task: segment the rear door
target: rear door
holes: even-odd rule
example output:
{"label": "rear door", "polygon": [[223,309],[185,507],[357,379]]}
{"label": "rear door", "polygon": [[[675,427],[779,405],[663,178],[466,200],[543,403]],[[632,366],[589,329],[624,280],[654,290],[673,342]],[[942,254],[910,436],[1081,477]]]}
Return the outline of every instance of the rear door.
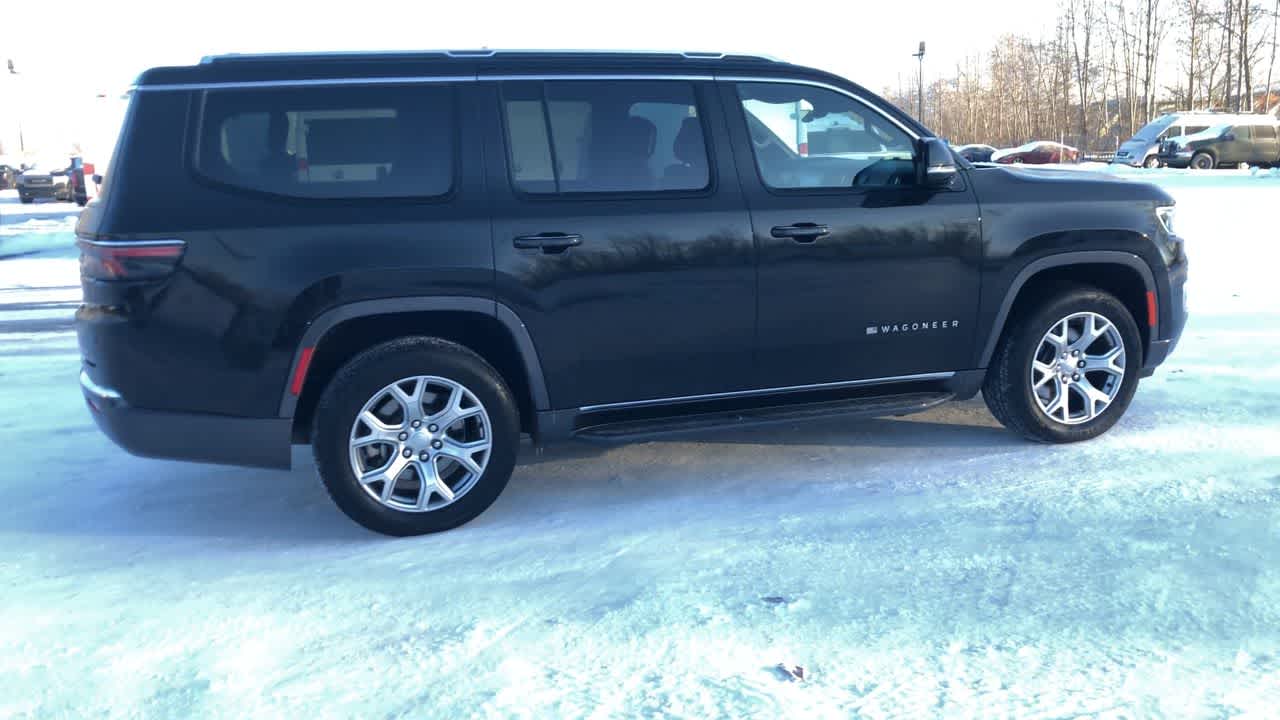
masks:
{"label": "rear door", "polygon": [[978,209],[973,193],[959,177],[949,189],[919,187],[915,180],[915,137],[870,104],[835,90],[796,82],[722,82],[722,91],[759,255],[757,381],[760,386],[793,386],[906,376],[964,369],[971,363],[981,261]]}
{"label": "rear door", "polygon": [[724,137],[723,117],[710,81],[617,78],[605,80],[538,79],[483,82],[491,108],[486,157],[492,202],[497,298],[515,311],[530,330],[541,361],[553,407],[560,409],[718,393],[749,387],[755,319],[755,257],[749,221]]}
{"label": "rear door", "polygon": [[1277,129],[1275,125],[1257,125],[1252,128],[1253,134],[1253,152],[1250,161],[1256,163],[1274,163],[1280,160],[1280,142],[1277,138]]}

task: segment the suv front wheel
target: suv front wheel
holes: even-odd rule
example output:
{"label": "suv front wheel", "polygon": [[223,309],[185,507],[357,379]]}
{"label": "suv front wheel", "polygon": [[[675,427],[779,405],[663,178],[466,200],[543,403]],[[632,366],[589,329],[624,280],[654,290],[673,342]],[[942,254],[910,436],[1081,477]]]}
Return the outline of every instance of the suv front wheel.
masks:
{"label": "suv front wheel", "polygon": [[1125,412],[1136,389],[1141,358],[1139,329],[1126,307],[1112,295],[1093,288],[1077,288],[1056,295],[1035,310],[1015,320],[998,345],[983,386],[984,399],[995,418],[1011,430],[1037,441],[1061,443],[1090,439],[1108,430]]}
{"label": "suv front wheel", "polygon": [[466,523],[488,508],[503,490],[513,470],[519,442],[519,421],[515,399],[495,369],[477,355],[461,345],[434,338],[416,337],[392,341],[363,352],[342,368],[324,391],[313,419],[313,452],[323,483],[336,504],[351,518],[373,531],[395,536],[418,535],[451,529]]}
{"label": "suv front wheel", "polygon": [[1194,155],[1190,161],[1190,165],[1193,169],[1202,170],[1210,170],[1215,168],[1216,164],[1214,157],[1207,152],[1199,152]]}

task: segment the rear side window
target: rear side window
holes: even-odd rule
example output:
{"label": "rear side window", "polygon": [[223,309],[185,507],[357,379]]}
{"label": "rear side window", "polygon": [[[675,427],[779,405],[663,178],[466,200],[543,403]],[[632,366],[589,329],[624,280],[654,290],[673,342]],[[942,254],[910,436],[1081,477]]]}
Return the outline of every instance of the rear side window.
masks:
{"label": "rear side window", "polygon": [[1276,127],[1267,125],[1265,126],[1258,126],[1254,127],[1254,138],[1266,140],[1276,139],[1277,136]]}
{"label": "rear side window", "polygon": [[442,196],[452,189],[455,163],[454,96],[451,86],[347,86],[207,91],[204,100],[195,159],[195,171],[215,181],[240,188],[289,196],[311,198],[377,198]]}
{"label": "rear side window", "polygon": [[710,181],[708,154],[693,85],[679,81],[555,81],[503,83],[503,107],[512,184],[519,191],[535,194],[615,192],[687,191],[705,189]]}

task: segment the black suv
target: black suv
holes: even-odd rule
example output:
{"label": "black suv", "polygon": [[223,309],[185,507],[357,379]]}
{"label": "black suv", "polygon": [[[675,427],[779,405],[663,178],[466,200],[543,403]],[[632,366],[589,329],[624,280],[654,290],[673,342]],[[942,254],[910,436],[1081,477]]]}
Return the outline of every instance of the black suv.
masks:
{"label": "black suv", "polygon": [[78,222],[85,304],[77,312],[84,394],[100,428],[121,446],[140,455],[287,468],[292,444],[311,444],[323,483],[344,512],[371,529],[399,536],[438,531],[468,522],[492,503],[509,480],[523,433],[540,445],[570,438],[624,441],[704,428],[833,416],[902,415],[982,392],[998,421],[1036,441],[1065,442],[1094,438],[1120,419],[1137,386],[1173,349],[1185,321],[1183,242],[1171,231],[1172,199],[1157,187],[1080,172],[971,166],[904,112],[843,78],[765,58],[713,54],[480,52],[214,57],[196,66],[152,69],[139,77],[106,186]]}
{"label": "black suv", "polygon": [[1235,122],[1225,122],[1196,133],[1169,139],[1161,144],[1158,156],[1166,165],[1177,168],[1212,169],[1223,165],[1236,166],[1240,164],[1257,165],[1269,167],[1280,163],[1280,125],[1274,117],[1260,115],[1255,117],[1243,118]]}

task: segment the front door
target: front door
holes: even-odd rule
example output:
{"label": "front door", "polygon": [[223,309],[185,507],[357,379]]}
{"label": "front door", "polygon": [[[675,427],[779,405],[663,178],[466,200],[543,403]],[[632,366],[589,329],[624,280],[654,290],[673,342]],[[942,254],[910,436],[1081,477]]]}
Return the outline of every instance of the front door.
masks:
{"label": "front door", "polygon": [[546,378],[552,407],[560,409],[690,396],[744,389],[750,383],[755,307],[755,256],[749,225],[712,83],[683,80],[529,80],[485,82],[494,111],[486,153],[492,208],[497,300],[513,308],[530,330]]}
{"label": "front door", "polygon": [[966,369],[972,359],[979,286],[981,247],[978,206],[961,173],[947,189],[924,188],[916,183],[914,137],[872,105],[833,89],[781,82],[722,83],[722,96],[735,142],[737,164],[749,205],[759,260],[757,384],[765,388],[908,376]]}

